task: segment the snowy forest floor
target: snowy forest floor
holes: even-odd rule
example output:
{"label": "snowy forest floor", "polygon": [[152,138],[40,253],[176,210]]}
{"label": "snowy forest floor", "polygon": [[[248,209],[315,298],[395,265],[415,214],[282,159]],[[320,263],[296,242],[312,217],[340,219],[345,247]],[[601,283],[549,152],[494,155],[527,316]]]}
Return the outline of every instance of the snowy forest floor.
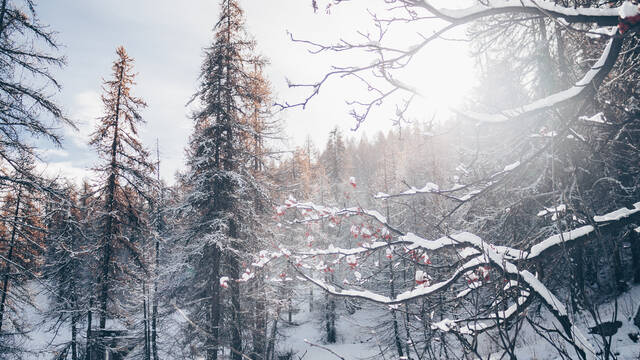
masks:
{"label": "snowy forest floor", "polygon": [[[385,316],[383,308],[376,309],[366,306],[351,315],[342,309],[338,314],[336,325],[338,335],[336,344],[326,344],[320,308],[316,307],[314,312],[309,312],[308,300],[300,303],[293,315],[292,324],[285,322],[278,348],[278,353],[284,355],[291,352],[293,360],[319,360],[340,359],[330,351],[348,360],[371,359],[383,359],[380,353],[381,344],[375,331],[379,328],[379,323]],[[634,325],[633,318],[640,304],[640,285],[635,285],[617,299],[617,320],[623,324],[612,340],[612,351],[619,360],[629,360],[640,359],[640,343],[634,342],[628,334],[640,334],[640,329]],[[525,324],[519,336],[520,340],[516,349],[517,359],[528,360],[546,360],[559,359],[558,353],[550,344],[537,336],[531,327]],[[573,321],[587,336],[596,352],[600,352],[603,347],[599,336],[589,334],[589,328],[596,325],[588,311],[579,311],[573,315]],[[486,360],[495,360],[503,358],[498,345],[490,341],[480,341],[480,352]],[[615,300],[601,304],[598,310],[601,322],[610,321],[615,310]],[[551,317],[547,310],[542,309],[540,314],[547,326],[552,328]],[[280,316],[285,320],[288,314],[284,313]],[[396,359],[397,357],[386,357],[386,359]],[[320,345],[322,348],[311,345]]]}
{"label": "snowy forest floor", "polygon": [[[369,310],[358,310],[352,315],[344,313],[339,315],[336,321],[337,342],[333,344],[326,344],[321,315],[322,311],[310,312],[308,303],[304,303],[293,316],[291,325],[286,323],[282,332],[283,337],[278,346],[278,353],[283,354],[292,353],[295,360],[300,357],[304,360],[340,359],[326,350],[328,349],[347,359],[358,359],[375,358],[379,351],[373,327],[376,325],[377,314]],[[311,344],[318,345],[323,347],[312,346]]]}
{"label": "snowy forest floor", "polygon": [[[348,360],[371,359],[381,359],[380,348],[385,346],[379,337],[383,335],[378,333],[382,319],[388,317],[383,308],[364,304],[362,308],[351,314],[347,313],[344,306],[338,306],[338,316],[336,321],[337,339],[336,344],[326,344],[322,316],[321,296],[316,289],[314,311],[310,312],[308,298],[302,296],[295,301],[291,324],[287,322],[288,312],[281,313],[280,335],[277,347],[277,355],[293,354],[292,360],[322,360],[339,359],[334,353]],[[28,360],[42,360],[54,358],[55,349],[70,338],[69,330],[65,325],[58,327],[51,321],[44,321],[41,314],[46,310],[47,298],[43,292],[39,292],[37,299],[40,308],[26,310],[23,315],[29,324],[39,324],[30,329],[21,346],[30,351],[21,358]],[[617,310],[618,314],[617,319],[622,322],[622,326],[612,340],[612,352],[621,360],[640,359],[640,344],[633,341],[628,334],[638,334],[640,330],[633,324],[633,318],[640,304],[640,285],[636,285],[618,298]],[[531,327],[525,326],[519,335],[520,341],[516,351],[519,359],[544,360],[559,359],[557,353],[547,342],[536,336]],[[594,324],[590,314],[584,310],[573,315],[575,324],[586,334]],[[497,345],[489,341],[481,341],[482,347],[480,351],[484,359],[498,359],[502,356]],[[616,307],[613,300],[599,306],[599,316],[603,322],[609,321]],[[598,336],[587,335],[596,352],[602,347]],[[543,309],[539,315],[546,319],[550,319],[550,315]],[[338,305],[343,305],[343,300],[337,299]],[[34,291],[41,287],[33,286]],[[176,326],[168,326],[174,330]],[[552,326],[550,322],[546,325]]]}

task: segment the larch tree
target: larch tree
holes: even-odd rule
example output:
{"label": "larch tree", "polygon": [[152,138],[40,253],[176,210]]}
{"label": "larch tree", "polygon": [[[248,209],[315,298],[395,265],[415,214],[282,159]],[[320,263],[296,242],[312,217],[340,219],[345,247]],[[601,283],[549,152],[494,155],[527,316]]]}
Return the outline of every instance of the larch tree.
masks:
{"label": "larch tree", "polygon": [[[140,198],[145,197],[148,184],[154,183],[151,175],[155,166],[148,160],[149,155],[138,138],[138,128],[144,121],[139,111],[146,107],[145,101],[133,95],[132,88],[134,84],[133,59],[128,55],[123,47],[118,47],[116,51],[118,57],[113,66],[112,78],[104,82],[102,100],[104,107],[104,114],[99,120],[97,128],[92,135],[90,143],[96,150],[102,162],[94,170],[99,178],[96,191],[102,204],[99,221],[102,232],[99,243],[99,251],[100,263],[97,270],[97,280],[99,284],[99,329],[105,329],[108,318],[119,316],[118,312],[124,309],[109,309],[110,304],[115,306],[121,302],[114,302],[116,296],[123,296],[123,289],[116,288],[119,279],[131,273],[130,269],[145,269],[144,259],[141,250],[141,239],[135,239],[129,236],[133,226],[139,225],[141,221]],[[129,263],[121,262],[123,254]]]}

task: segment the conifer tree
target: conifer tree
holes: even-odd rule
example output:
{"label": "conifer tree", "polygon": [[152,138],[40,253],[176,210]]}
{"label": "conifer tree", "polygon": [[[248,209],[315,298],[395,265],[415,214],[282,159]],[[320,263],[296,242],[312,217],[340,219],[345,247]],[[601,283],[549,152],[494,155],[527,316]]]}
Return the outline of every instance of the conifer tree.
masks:
{"label": "conifer tree", "polygon": [[[138,126],[145,123],[139,111],[146,106],[145,101],[132,95],[132,88],[134,84],[133,59],[128,55],[123,47],[118,47],[116,51],[118,58],[114,63],[112,79],[104,82],[102,101],[105,112],[92,136],[90,143],[98,153],[101,163],[94,169],[99,178],[97,192],[102,203],[102,211],[99,222],[102,233],[99,245],[100,263],[98,273],[100,288],[98,297],[100,309],[99,328],[105,329],[107,317],[117,315],[119,309],[109,310],[109,305],[113,298],[117,280],[129,272],[127,267],[144,268],[144,260],[141,255],[140,244],[135,242],[126,232],[139,223],[141,213],[138,209],[140,205],[139,196],[146,196],[145,191],[147,185],[153,181],[150,177],[154,167],[148,160],[148,154],[138,139]],[[123,264],[117,256],[125,254],[130,264]]]}
{"label": "conifer tree", "polygon": [[[198,350],[205,353],[208,360],[217,358],[222,342],[223,308],[228,305],[227,331],[230,336],[229,345],[233,359],[240,359],[243,355],[241,307],[240,264],[250,249],[249,243],[258,238],[252,233],[255,214],[260,208],[257,204],[265,193],[255,175],[255,170],[260,168],[265,123],[261,121],[256,104],[264,104],[266,96],[263,77],[258,70],[265,61],[254,54],[255,42],[245,33],[243,13],[236,0],[222,0],[220,18],[215,27],[213,45],[207,49],[200,77],[200,87],[194,96],[203,106],[193,114],[195,124],[187,152],[189,170],[183,180],[186,191],[182,215],[184,228],[180,243],[185,248],[183,263],[193,271],[181,278],[180,287],[188,302],[198,299],[206,299],[190,307],[190,319],[207,331],[192,339]],[[229,293],[229,305],[224,302],[225,294]],[[228,283],[220,279],[229,278]]]}

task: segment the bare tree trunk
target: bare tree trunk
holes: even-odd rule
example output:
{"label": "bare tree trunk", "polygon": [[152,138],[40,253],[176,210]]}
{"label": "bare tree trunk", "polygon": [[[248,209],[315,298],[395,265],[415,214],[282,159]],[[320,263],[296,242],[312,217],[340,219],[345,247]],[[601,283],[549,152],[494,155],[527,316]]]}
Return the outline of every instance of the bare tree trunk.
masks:
{"label": "bare tree trunk", "polygon": [[71,340],[72,360],[78,360],[77,353],[77,334],[76,319],[76,315],[75,310],[71,318]]}
{"label": "bare tree trunk", "polygon": [[261,275],[254,283],[255,293],[255,302],[254,323],[252,335],[253,349],[251,357],[254,360],[265,360],[266,340],[265,336],[266,334],[266,299],[263,292],[261,290],[264,285],[264,280]]}
{"label": "bare tree trunk", "polygon": [[158,272],[159,262],[158,258],[159,254],[159,240],[157,240],[155,245],[156,251],[156,263],[154,285],[154,290],[152,312],[151,337],[152,354],[154,360],[159,360],[158,354],[157,343],[157,328],[158,306]]}
{"label": "bare tree trunk", "polygon": [[632,257],[633,277],[635,283],[640,283],[640,235],[636,230],[631,230],[630,236],[631,244]]}
{"label": "bare tree trunk", "polygon": [[[326,339],[328,343],[335,343],[337,339],[335,324],[336,318],[336,307],[335,298],[329,294],[325,292],[325,321]],[[334,279],[333,278],[333,273],[331,273],[327,280],[332,283]]]}
{"label": "bare tree trunk", "polygon": [[93,296],[91,296],[89,303],[89,310],[87,314],[87,322],[86,341],[85,360],[91,360],[92,337],[92,314],[93,300]]}
{"label": "bare tree trunk", "polygon": [[[71,301],[72,305],[71,322],[71,338],[72,356],[72,360],[78,360],[77,351],[77,320],[79,307],[78,306],[75,278],[71,278],[71,292],[72,296]],[[73,270],[73,274],[78,274],[77,270],[74,265]]]}
{"label": "bare tree trunk", "polygon": [[219,340],[219,330],[221,317],[220,306],[221,308],[219,279],[220,263],[220,252],[218,248],[214,247],[211,251],[211,264],[210,295],[208,316],[209,324],[209,331],[210,335],[207,339],[207,344],[206,348],[207,354],[207,360],[217,360],[218,356]]}
{"label": "bare tree trunk", "polygon": [[164,203],[164,189],[162,186],[160,179],[160,167],[159,144],[157,139],[156,145],[157,165],[156,169],[157,181],[159,188],[159,199],[158,204],[156,207],[156,229],[157,233],[154,246],[155,246],[155,257],[154,280],[154,287],[152,311],[151,338],[152,355],[154,360],[159,360],[157,345],[157,328],[158,306],[158,288],[159,266],[160,237],[163,232],[163,222],[161,208]]}
{"label": "bare tree trunk", "polygon": [[277,333],[278,321],[280,314],[280,309],[279,305],[276,309],[276,312],[273,324],[271,329],[271,333],[269,337],[265,359],[266,360],[273,359],[274,355],[275,342]]}
{"label": "bare tree trunk", "polygon": [[613,261],[615,281],[615,289],[617,293],[621,293],[625,291],[627,286],[624,277],[624,273],[622,265],[622,261],[618,241],[613,238],[610,240],[613,248]]}
{"label": "bare tree trunk", "polygon": [[[242,342],[241,319],[240,290],[238,281],[230,281],[231,299],[231,349],[232,347],[231,359],[236,360],[242,360]],[[239,265],[237,260],[233,254],[231,259],[229,259],[229,270],[235,280],[239,277]]]}
{"label": "bare tree trunk", "polygon": [[6,10],[7,0],[3,0],[2,3],[0,10],[0,34],[1,36],[4,31],[5,27],[5,23],[4,19],[7,11]]}
{"label": "bare tree trunk", "polygon": [[[402,342],[400,337],[397,316],[395,309],[390,309],[392,317],[392,323],[394,334],[394,340],[398,355],[401,359],[404,356],[402,346]],[[390,294],[391,298],[395,298],[395,283],[393,266],[393,262],[391,260],[390,269]]]}
{"label": "bare tree trunk", "polygon": [[2,295],[0,301],[0,334],[2,328],[5,309],[6,298],[8,292],[9,278],[11,266],[11,262],[13,261],[13,254],[15,246],[16,235],[17,229],[17,222],[18,218],[21,199],[21,192],[22,188],[20,186],[19,188],[16,200],[16,205],[14,213],[14,216],[9,249],[7,256],[6,265],[4,270],[4,274],[2,290]]}
{"label": "bare tree trunk", "polygon": [[143,310],[144,332],[144,360],[150,360],[150,342],[148,310],[147,303],[148,305],[147,296],[147,289],[146,282],[143,282]]}

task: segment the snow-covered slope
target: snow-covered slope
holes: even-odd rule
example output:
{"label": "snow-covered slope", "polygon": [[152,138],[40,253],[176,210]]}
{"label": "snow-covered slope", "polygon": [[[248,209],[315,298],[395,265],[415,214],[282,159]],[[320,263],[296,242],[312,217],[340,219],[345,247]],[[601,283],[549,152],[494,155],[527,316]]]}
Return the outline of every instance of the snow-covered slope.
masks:
{"label": "snow-covered slope", "polygon": [[326,344],[323,338],[321,321],[316,313],[310,313],[306,303],[293,318],[293,325],[285,325],[282,333],[284,337],[278,345],[278,352],[282,354],[289,352],[295,353],[293,360],[301,357],[305,360],[319,360],[340,359],[329,351],[331,351],[348,360],[374,358],[379,353],[375,331],[372,326],[376,317],[368,310],[358,310],[352,315],[342,315],[337,318],[336,326],[338,341],[334,344]]}

